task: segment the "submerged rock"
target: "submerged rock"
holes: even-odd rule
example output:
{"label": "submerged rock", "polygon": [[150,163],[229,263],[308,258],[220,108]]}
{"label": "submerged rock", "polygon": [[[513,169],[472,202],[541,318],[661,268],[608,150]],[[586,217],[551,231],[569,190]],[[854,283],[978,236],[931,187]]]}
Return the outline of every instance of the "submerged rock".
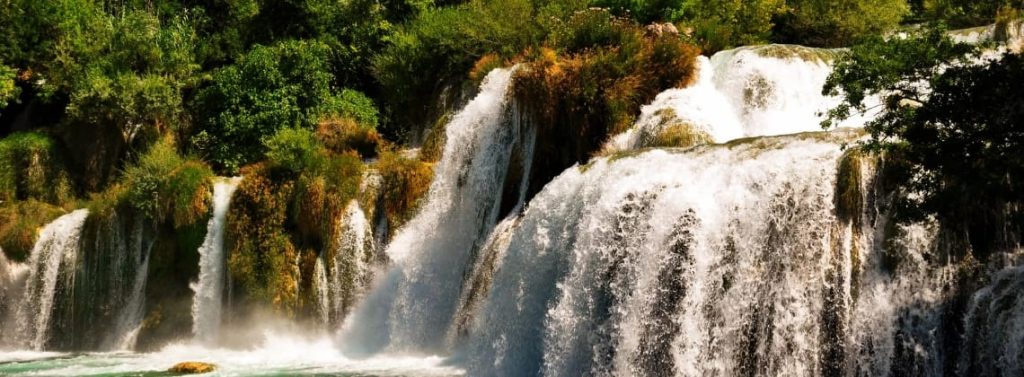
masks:
{"label": "submerged rock", "polygon": [[168,369],[168,372],[178,374],[200,374],[212,372],[216,369],[216,365],[209,363],[188,361],[190,362],[181,362]]}

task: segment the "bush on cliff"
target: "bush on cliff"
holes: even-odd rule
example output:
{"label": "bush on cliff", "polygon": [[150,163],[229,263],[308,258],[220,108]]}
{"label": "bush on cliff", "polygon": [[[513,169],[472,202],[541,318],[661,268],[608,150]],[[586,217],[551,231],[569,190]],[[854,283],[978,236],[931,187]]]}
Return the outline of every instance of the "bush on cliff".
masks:
{"label": "bush on cliff", "polygon": [[572,17],[552,27],[552,47],[532,51],[523,67],[516,72],[513,93],[518,104],[539,122],[536,152],[546,158],[535,160],[531,180],[531,194],[539,191],[540,187],[569,166],[585,161],[598,151],[608,137],[625,130],[633,124],[641,106],[650,102],[660,91],[688,86],[696,76],[697,48],[673,34],[652,35],[645,32],[643,27],[628,20],[617,18],[602,9],[576,12]]}
{"label": "bush on cliff", "polygon": [[183,227],[191,225],[206,217],[210,210],[210,198],[212,194],[212,179],[214,175],[211,169],[201,161],[180,156],[175,149],[167,140],[156,144],[134,164],[125,170],[122,181],[126,189],[125,200],[139,213],[159,223],[166,221],[177,227]]}
{"label": "bush on cliff", "polygon": [[62,208],[34,200],[15,202],[5,202],[0,205],[0,248],[8,259],[20,262],[24,261],[29,257],[41,228],[66,212]]}
{"label": "bush on cliff", "polygon": [[12,134],[0,140],[0,202],[33,199],[57,205],[68,203],[75,195],[73,184],[64,166],[63,160],[54,141],[46,135],[38,132],[25,132]]}
{"label": "bush on cliff", "polygon": [[382,202],[384,213],[391,228],[396,229],[410,219],[428,192],[433,178],[433,165],[416,159],[408,158],[395,151],[387,150],[381,153],[380,157],[374,166],[382,178]]}

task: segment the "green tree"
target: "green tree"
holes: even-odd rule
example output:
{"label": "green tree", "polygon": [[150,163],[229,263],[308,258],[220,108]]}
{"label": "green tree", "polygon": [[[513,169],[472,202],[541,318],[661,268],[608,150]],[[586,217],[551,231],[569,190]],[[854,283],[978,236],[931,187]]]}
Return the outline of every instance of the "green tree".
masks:
{"label": "green tree", "polygon": [[823,0],[788,0],[785,10],[775,17],[776,23],[772,41],[830,47],[842,47],[851,45],[859,39],[869,35],[877,35],[895,29],[910,11],[906,0],[853,0],[845,1]]}
{"label": "green tree", "polygon": [[921,18],[933,20],[941,20],[955,27],[965,27],[986,25],[992,23],[1000,9],[1005,6],[1015,6],[1019,8],[1024,7],[1024,2],[1017,0],[917,0],[917,9],[920,13]]}
{"label": "green tree", "polygon": [[498,53],[505,56],[511,56],[530,46],[537,44],[540,38],[540,30],[534,19],[535,8],[529,0],[498,1],[494,0],[476,0],[456,6],[430,9],[386,39],[387,47],[372,58],[373,71],[383,90],[383,97],[394,112],[390,117],[398,124],[384,130],[387,134],[395,135],[412,126],[427,124],[425,117],[431,114],[430,100],[437,97],[444,86],[461,82],[477,59],[489,53]]}
{"label": "green tree", "polygon": [[354,117],[371,124],[376,120],[376,111],[365,97],[353,91],[337,91],[333,84],[328,59],[330,48],[322,42],[290,40],[271,46],[258,45],[232,65],[217,70],[209,83],[198,91],[194,104],[199,131],[192,137],[193,146],[221,168],[234,172],[243,165],[259,160],[264,154],[263,139],[275,134],[278,129],[291,127],[312,130],[322,117],[337,115]]}
{"label": "green tree", "polygon": [[1024,184],[1018,179],[1024,172],[1024,93],[1019,88],[1024,79],[1024,59],[1018,54],[1008,53],[997,59],[978,60],[978,48],[956,43],[948,39],[943,28],[934,28],[907,38],[884,39],[877,37],[852,49],[849,57],[839,63],[825,88],[826,94],[845,94],[845,102],[830,112],[830,119],[846,119],[852,112],[865,110],[868,96],[881,97],[881,115],[865,125],[872,137],[863,146],[869,150],[882,151],[905,166],[906,194],[902,198],[906,208],[916,210],[917,214],[932,214],[966,229],[976,253],[983,255],[992,250],[1000,240],[1008,240],[1007,234],[1019,234],[1024,224],[1024,211],[1020,210],[1024,195]]}
{"label": "green tree", "polygon": [[686,0],[675,17],[693,27],[694,36],[701,42],[703,49],[710,53],[727,48],[742,45],[764,43],[770,39],[773,26],[772,18],[784,9],[786,0]]}

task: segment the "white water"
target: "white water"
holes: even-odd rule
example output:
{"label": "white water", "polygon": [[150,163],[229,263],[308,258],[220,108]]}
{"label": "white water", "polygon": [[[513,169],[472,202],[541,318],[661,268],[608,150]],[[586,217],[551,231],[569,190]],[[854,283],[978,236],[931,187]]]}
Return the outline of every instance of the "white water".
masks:
{"label": "white water", "polygon": [[[19,263],[8,260],[2,249],[0,249],[0,339],[5,339],[9,340],[17,335],[14,328],[9,328],[3,324],[12,322],[17,310],[17,306],[21,300],[21,295],[24,290],[24,285],[29,272],[29,266],[23,263]],[[0,347],[7,345],[8,341],[0,340]]]}
{"label": "white water", "polygon": [[232,195],[241,181],[240,177],[215,182],[213,198],[213,214],[208,224],[206,237],[198,252],[200,256],[198,281],[190,285],[195,294],[192,307],[193,329],[193,334],[196,340],[202,343],[209,344],[216,341],[221,320],[221,311],[226,277],[225,273],[226,267],[224,247],[224,229]]}
{"label": "white water", "polygon": [[[122,263],[129,264],[134,273],[134,278],[130,287],[130,291],[118,316],[113,336],[104,349],[130,350],[134,348],[141,327],[144,314],[144,299],[149,267],[149,256],[153,243],[145,240],[143,220],[139,217],[131,230],[131,234],[128,244],[119,248],[121,256],[117,259]],[[121,286],[125,284],[117,284]]]}
{"label": "white water", "polygon": [[[796,46],[768,45],[747,47],[719,52],[710,58],[698,57],[698,79],[694,85],[681,89],[671,89],[659,94],[652,103],[642,108],[636,125],[630,130],[613,138],[607,147],[612,151],[642,148],[644,139],[660,132],[662,127],[675,121],[686,123],[708,134],[715,143],[722,143],[745,137],[780,135],[812,131],[820,131],[824,113],[839,103],[840,98],[822,95],[822,89],[831,70],[831,64],[835,51]],[[840,127],[861,127],[868,116],[857,116],[841,123]]]}
{"label": "white water", "polygon": [[313,280],[315,285],[317,301],[317,314],[322,325],[326,328],[330,323],[331,308],[330,305],[330,283],[327,276],[327,272],[322,257],[318,257],[315,263]]}
{"label": "white water", "polygon": [[88,215],[88,210],[81,209],[62,216],[42,229],[34,246],[28,261],[29,270],[25,287],[12,324],[8,323],[3,326],[9,328],[16,325],[17,333],[14,344],[21,349],[43,350],[49,338],[50,322],[58,280],[63,266],[74,266],[77,254],[82,228]]}
{"label": "white water", "polygon": [[26,351],[0,352],[0,375],[9,376],[29,375],[34,376],[139,375],[149,372],[162,372],[181,361],[198,361],[214,363],[218,369],[213,375],[225,376],[270,375],[395,376],[435,377],[463,375],[460,369],[444,365],[443,358],[435,356],[418,357],[398,356],[382,356],[359,360],[348,358],[338,352],[331,339],[321,338],[307,339],[266,332],[264,343],[252,349],[236,350],[209,348],[191,343],[176,344],[168,346],[157,352],[141,354],[131,353],[97,353],[73,354],[50,352],[30,352]]}
{"label": "white water", "polygon": [[1012,376],[1024,374],[1024,268],[1018,262],[1016,266],[1009,267],[995,274],[990,284],[977,292],[972,299],[965,323],[969,341],[960,354],[960,375],[997,375]]}
{"label": "white water", "polygon": [[[353,306],[366,290],[372,278],[372,263],[376,253],[376,247],[371,226],[358,202],[354,200],[348,204],[342,218],[338,223],[338,237],[329,270],[325,268],[322,282],[318,283],[327,284],[322,288],[318,288],[318,298],[325,324],[332,330],[337,329]],[[315,275],[321,274],[317,269]],[[321,262],[318,259],[318,269]],[[320,277],[314,276],[319,281]]]}
{"label": "white water", "polygon": [[359,353],[372,352],[386,347],[393,351],[426,351],[443,349],[446,333],[457,306],[464,277],[477,251],[495,224],[508,163],[519,134],[518,127],[511,120],[508,94],[513,69],[494,69],[482,82],[479,94],[460,111],[446,127],[446,142],[443,156],[435,168],[435,175],[425,203],[416,216],[400,230],[385,252],[394,264],[348,320],[341,338],[347,350]]}

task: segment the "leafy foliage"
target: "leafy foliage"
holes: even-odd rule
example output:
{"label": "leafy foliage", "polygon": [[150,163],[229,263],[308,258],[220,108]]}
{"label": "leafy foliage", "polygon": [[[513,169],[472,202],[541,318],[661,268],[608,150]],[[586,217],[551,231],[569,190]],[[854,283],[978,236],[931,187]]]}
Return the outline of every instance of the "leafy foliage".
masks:
{"label": "leafy foliage", "polygon": [[702,48],[707,51],[716,51],[740,45],[764,43],[770,39],[773,26],[772,18],[785,9],[785,0],[711,0],[707,1],[693,0],[688,0],[678,12],[679,18],[693,27],[694,37],[699,40]]}
{"label": "leafy foliage", "polygon": [[678,17],[678,13],[686,4],[687,0],[595,0],[592,5],[600,7],[606,7],[614,13],[620,16],[632,18],[642,23],[648,23],[660,21],[672,21]]}
{"label": "leafy foliage", "polygon": [[[511,57],[539,40],[539,27],[534,21],[534,8],[530,0],[497,1],[493,0],[473,0],[467,3],[452,7],[432,8],[386,39],[387,47],[373,58],[372,62],[375,76],[382,87],[384,96],[394,113],[390,114],[403,128],[425,122],[424,114],[430,114],[429,101],[456,78],[462,79],[477,60],[489,52]],[[400,134],[402,130],[388,129],[384,133]]]}
{"label": "leafy foliage", "polygon": [[775,26],[772,40],[777,42],[796,43],[816,46],[833,47],[848,46],[869,35],[880,35],[896,28],[910,11],[905,0],[852,0],[843,2],[819,0],[788,0],[786,10],[775,17]]}
{"label": "leafy foliage", "polygon": [[366,97],[348,89],[336,95],[326,57],[331,53],[328,46],[318,41],[286,41],[273,46],[257,46],[233,65],[220,69],[214,74],[212,82],[198,93],[195,103],[202,130],[192,138],[193,145],[219,166],[230,171],[235,171],[243,165],[257,161],[264,153],[263,140],[282,128],[302,128],[312,130],[323,116],[339,114],[354,117],[371,128],[376,122],[376,111]]}
{"label": "leafy foliage", "polygon": [[17,73],[17,70],[6,66],[0,61],[0,110],[7,106],[8,103],[16,99],[21,94],[21,89],[16,85],[15,81]]}
{"label": "leafy foliage", "polygon": [[26,132],[13,134],[0,140],[0,202],[33,199],[59,205],[69,202],[74,197],[74,188],[54,141],[44,134],[35,132]]}
{"label": "leafy foliage", "polygon": [[999,10],[1004,7],[1011,7],[1024,8],[1024,2],[1017,0],[913,0],[909,2],[921,18],[926,19],[941,20],[955,27],[966,27],[983,25],[992,23]]}
{"label": "leafy foliage", "polygon": [[126,187],[125,199],[138,213],[160,222],[169,220],[177,227],[189,226],[204,218],[210,210],[209,198],[212,194],[212,184],[213,172],[208,166],[200,161],[181,157],[170,143],[165,141],[156,144],[133,165],[125,170],[123,180]]}
{"label": "leafy foliage", "polygon": [[1024,193],[1024,185],[1014,178],[1024,173],[1024,132],[1024,95],[1018,85],[1024,78],[1024,59],[1018,54],[1008,53],[997,59],[979,59],[976,47],[952,42],[941,28],[936,28],[901,39],[877,40],[853,48],[850,56],[840,63],[826,85],[826,92],[832,94],[845,93],[845,102],[830,112],[830,119],[846,118],[855,110],[864,110],[867,95],[881,96],[882,115],[865,125],[872,137],[864,146],[869,150],[882,151],[903,162],[908,193],[903,197],[905,207],[918,214],[936,214],[945,219],[967,226],[977,252],[984,253],[995,242],[1005,236],[996,224],[1024,225],[1024,217],[1019,210]]}
{"label": "leafy foliage", "polygon": [[266,155],[272,166],[287,170],[293,173],[300,173],[313,163],[317,153],[321,147],[313,132],[305,129],[286,128],[281,130],[264,142],[267,149]]}

